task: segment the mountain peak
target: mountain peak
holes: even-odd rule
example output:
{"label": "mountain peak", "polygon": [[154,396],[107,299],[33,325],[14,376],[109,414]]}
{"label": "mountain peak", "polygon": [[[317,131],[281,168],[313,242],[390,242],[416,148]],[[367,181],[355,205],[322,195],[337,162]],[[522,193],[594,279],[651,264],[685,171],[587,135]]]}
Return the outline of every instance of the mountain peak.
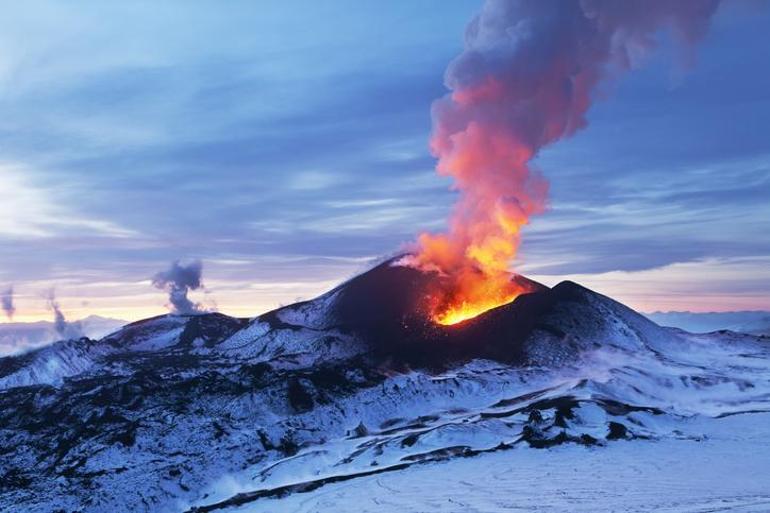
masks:
{"label": "mountain peak", "polygon": [[[163,315],[132,323],[99,340],[62,341],[23,355],[0,359],[0,443],[5,448],[2,478],[24,509],[46,511],[63,507],[77,511],[101,489],[99,508],[149,511],[170,500],[200,505],[212,511],[266,497],[316,489],[335,479],[354,479],[390,469],[407,470],[411,465],[521,446],[544,447],[561,444],[604,445],[616,439],[660,438],[693,429],[691,424],[673,424],[697,411],[726,416],[753,407],[770,393],[763,371],[756,373],[762,340],[726,333],[704,338],[663,328],[616,301],[569,281],[550,288],[529,281],[532,292],[457,325],[436,325],[422,309],[426,289],[438,275],[385,262],[312,300],[287,306],[249,320],[213,313],[191,316]],[[212,478],[237,474],[250,492],[233,497],[211,494]],[[708,368],[724,353],[736,375],[731,385],[714,387],[730,379],[725,368]],[[708,386],[708,401],[698,402],[696,392]],[[690,401],[670,402],[671,388]],[[36,463],[34,470],[24,471],[31,457]],[[682,351],[696,343],[698,351]]]}

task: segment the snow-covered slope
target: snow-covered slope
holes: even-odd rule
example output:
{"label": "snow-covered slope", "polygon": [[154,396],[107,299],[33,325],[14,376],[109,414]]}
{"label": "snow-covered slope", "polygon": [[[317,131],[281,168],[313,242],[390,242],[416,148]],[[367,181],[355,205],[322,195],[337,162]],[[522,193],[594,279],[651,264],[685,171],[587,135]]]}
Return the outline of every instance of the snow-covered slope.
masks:
{"label": "snow-covered slope", "polygon": [[[314,300],[286,307],[246,321],[215,314],[191,317],[166,316],[136,323],[100,341],[85,340],[52,346],[50,353],[0,360],[6,390],[0,392],[0,510],[12,506],[29,512],[68,511],[181,511],[282,510],[276,499],[295,505],[294,496],[313,497],[342,483],[368,483],[377,476],[405,475],[461,458],[482,461],[499,454],[533,460],[532,451],[577,446],[604,450],[616,443],[641,444],[653,439],[669,443],[700,440],[724,419],[770,410],[770,339],[731,333],[696,335],[659,326],[613,300],[566,281],[551,289],[527,281],[531,293],[459,326],[443,327],[429,322],[419,308],[433,277],[387,262]],[[65,373],[44,374],[48,361],[71,362]],[[317,503],[314,511],[335,509],[335,504]]]}
{"label": "snow-covered slope", "polygon": [[0,358],[0,390],[12,387],[46,384],[59,386],[65,378],[80,375],[92,371],[100,374],[126,372],[120,370],[119,362],[141,361],[146,354],[166,351],[174,353],[187,352],[192,349],[204,347],[222,339],[245,325],[246,321],[214,313],[201,315],[165,315],[130,324],[98,341],[85,338],[61,341],[17,356]]}

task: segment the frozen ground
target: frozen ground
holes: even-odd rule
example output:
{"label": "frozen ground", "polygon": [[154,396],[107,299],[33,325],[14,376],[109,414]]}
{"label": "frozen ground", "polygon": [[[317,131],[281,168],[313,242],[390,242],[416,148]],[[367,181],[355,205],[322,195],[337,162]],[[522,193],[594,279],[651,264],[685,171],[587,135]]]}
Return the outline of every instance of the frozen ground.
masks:
{"label": "frozen ground", "polygon": [[600,448],[566,445],[543,450],[524,447],[441,462],[415,466],[405,470],[384,473],[340,483],[329,484],[311,492],[295,494],[278,499],[263,499],[247,506],[222,510],[230,513],[285,512],[383,512],[491,512],[506,511],[590,513],[607,512],[673,512],[679,513],[732,512],[770,512],[770,413],[733,415],[720,419],[694,419],[687,428],[706,434],[701,440],[681,439],[617,441]]}
{"label": "frozen ground", "polygon": [[[770,381],[768,347],[763,339],[730,333],[694,335],[679,332],[679,342],[662,353],[606,347],[586,356],[578,367],[552,371],[511,369],[477,361],[442,376],[400,378],[400,411],[413,411],[430,404],[418,419],[393,423],[374,416],[374,412],[391,409],[383,402],[390,395],[378,390],[379,403],[359,397],[358,404],[368,403],[368,416],[351,404],[346,405],[347,414],[360,418],[368,429],[308,446],[292,456],[256,466],[215,483],[197,504],[205,511],[250,513],[275,511],[432,512],[554,511],[559,512],[644,511],[704,512],[709,511],[770,511]],[[455,383],[448,397],[437,394],[441,383]],[[410,404],[410,387],[422,392],[420,403]],[[618,436],[612,429],[623,425]]]}
{"label": "frozen ground", "polygon": [[426,277],[384,264],[313,301],[292,305],[250,320],[220,315],[164,316],[133,323],[104,339],[65,341],[19,356],[0,359],[0,511],[32,513],[200,512],[304,512],[561,511],[770,511],[770,338],[727,332],[696,335],[661,327],[614,301],[569,282],[528,294],[463,326],[442,329],[414,314],[416,305],[402,301],[406,289]]}

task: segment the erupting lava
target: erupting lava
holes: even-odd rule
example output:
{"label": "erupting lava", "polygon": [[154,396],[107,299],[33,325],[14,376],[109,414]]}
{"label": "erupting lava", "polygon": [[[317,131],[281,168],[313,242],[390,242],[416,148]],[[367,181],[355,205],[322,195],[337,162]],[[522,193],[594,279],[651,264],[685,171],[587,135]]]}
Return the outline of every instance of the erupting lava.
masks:
{"label": "erupting lava", "polygon": [[442,306],[434,308],[434,321],[443,325],[452,325],[475,317],[484,312],[496,307],[510,302],[523,292],[517,286],[512,284],[505,276],[500,279],[493,279],[485,278],[481,280],[475,279],[469,283],[467,287],[457,287],[463,295],[462,297],[453,297]]}
{"label": "erupting lava", "polygon": [[451,93],[434,103],[431,151],[438,159],[437,172],[452,177],[460,195],[445,235],[420,234],[417,253],[406,264],[442,274],[441,290],[433,294],[432,317],[439,324],[453,324],[509,302],[525,291],[510,280],[509,268],[517,253],[522,227],[546,206],[547,184],[531,166],[540,149],[585,127],[592,93],[603,78],[627,70],[655,46],[660,28],[670,28],[678,42],[693,43],[703,34],[719,0],[520,0],[488,0],[480,13],[466,29],[465,51],[450,64],[444,80]]}

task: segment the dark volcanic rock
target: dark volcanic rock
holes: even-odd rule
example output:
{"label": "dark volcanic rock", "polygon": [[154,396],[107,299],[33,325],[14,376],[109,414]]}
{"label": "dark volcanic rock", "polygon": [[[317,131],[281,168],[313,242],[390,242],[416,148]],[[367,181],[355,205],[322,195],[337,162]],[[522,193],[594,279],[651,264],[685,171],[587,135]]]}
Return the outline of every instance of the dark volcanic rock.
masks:
{"label": "dark volcanic rock", "polygon": [[[531,291],[512,302],[452,327],[432,323],[425,309],[439,276],[386,262],[315,299],[281,308],[248,321],[223,315],[161,316],[131,324],[101,340],[66,341],[12,359],[0,359],[0,510],[105,512],[121,510],[153,511],[174,503],[211,504],[209,484],[222,476],[239,475],[256,487],[288,476],[287,465],[303,476],[321,469],[301,490],[370,473],[374,467],[390,472],[414,464],[522,445],[543,448],[565,443],[600,445],[608,440],[653,437],[660,417],[669,413],[656,392],[662,387],[734,389],[766,397],[765,380],[738,379],[685,362],[670,363],[676,383],[658,368],[674,361],[670,348],[683,344],[682,334],[663,329],[615,301],[568,281],[551,288],[512,275]],[[600,349],[623,356],[621,367],[576,377],[586,353]],[[265,488],[267,494],[293,493],[289,487]],[[753,346],[747,346],[746,355],[763,354]],[[260,493],[235,496],[246,502]]]}
{"label": "dark volcanic rock", "polygon": [[336,329],[351,335],[375,361],[397,369],[410,367],[439,368],[476,358],[483,358],[513,364],[566,362],[601,339],[611,344],[621,328],[640,339],[640,345],[648,332],[663,340],[671,339],[670,333],[617,302],[571,282],[563,282],[551,289],[518,275],[511,276],[530,292],[522,295],[512,302],[455,325],[443,326],[432,321],[426,308],[433,288],[443,280],[435,273],[428,273],[394,264],[394,258],[350,280],[316,300],[283,308],[260,317],[275,328],[301,329],[280,320],[286,312],[312,309],[316,303],[323,303],[322,315],[312,318],[312,328],[322,330]]}

